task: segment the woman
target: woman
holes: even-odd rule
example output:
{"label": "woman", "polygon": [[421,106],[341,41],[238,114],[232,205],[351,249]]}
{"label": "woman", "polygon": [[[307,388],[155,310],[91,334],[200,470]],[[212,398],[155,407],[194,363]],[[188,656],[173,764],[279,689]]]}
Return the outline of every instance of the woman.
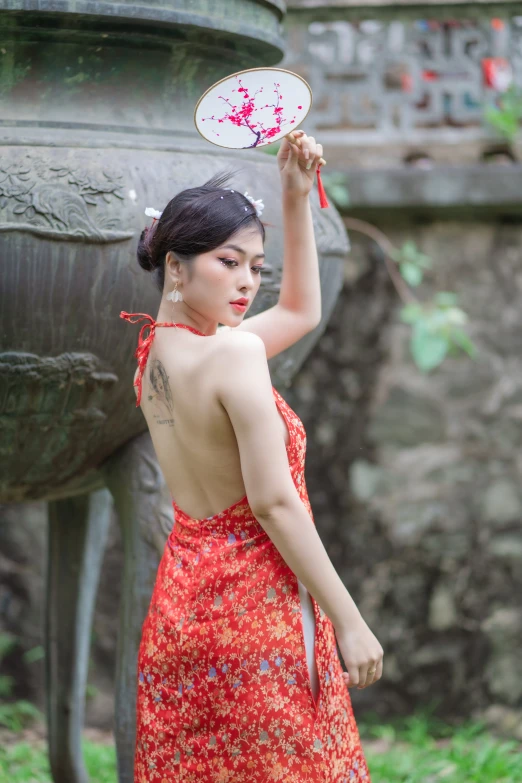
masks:
{"label": "woman", "polygon": [[[267,360],[296,342],[319,323],[321,310],[320,284],[309,196],[323,147],[300,130],[297,145],[283,139],[277,158],[282,182],[285,240],[284,272],[278,304],[263,312],[244,320],[261,284],[265,232],[258,201],[224,186],[228,177],[215,177],[201,187],[187,189],[174,197],[141,238],[138,254],[140,264],[153,272],[163,296],[156,321],[144,314],[120,314],[128,320],[146,320],[136,354],[139,364],[134,383],[164,476],[173,497],[174,524],[161,560],[139,650],[135,782],[140,783],[269,783],[356,783],[370,780],[347,687],[366,688],[381,678],[383,651],[333,567],[316,530],[304,480],[306,434],[299,418],[272,385]],[[344,674],[336,649],[336,639],[348,671]]]}

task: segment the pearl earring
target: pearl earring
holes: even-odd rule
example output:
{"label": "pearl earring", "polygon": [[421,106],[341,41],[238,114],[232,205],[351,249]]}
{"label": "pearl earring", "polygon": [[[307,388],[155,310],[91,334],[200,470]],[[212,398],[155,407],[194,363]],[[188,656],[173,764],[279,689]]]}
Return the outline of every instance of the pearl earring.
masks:
{"label": "pearl earring", "polygon": [[172,301],[172,302],[183,301],[183,297],[180,291],[178,291],[178,283],[176,282],[174,289],[168,295],[167,293],[166,299]]}

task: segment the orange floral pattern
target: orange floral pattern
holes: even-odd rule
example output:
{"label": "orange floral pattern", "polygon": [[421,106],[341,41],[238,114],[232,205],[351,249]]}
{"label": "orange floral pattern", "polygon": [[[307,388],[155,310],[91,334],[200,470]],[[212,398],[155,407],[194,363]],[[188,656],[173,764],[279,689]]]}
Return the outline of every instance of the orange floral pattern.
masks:
{"label": "orange floral pattern", "polygon": [[[306,656],[302,608],[298,592],[298,580],[254,516],[246,496],[216,515],[196,521],[173,502],[175,524],[165,546],[139,647],[135,783],[371,783],[337,649],[333,624],[311,596],[316,622],[315,660],[320,684],[318,699],[314,699]],[[293,481],[308,512],[313,517],[304,478],[306,435],[303,423],[273,386],[275,403],[286,421],[290,437],[287,450]]]}

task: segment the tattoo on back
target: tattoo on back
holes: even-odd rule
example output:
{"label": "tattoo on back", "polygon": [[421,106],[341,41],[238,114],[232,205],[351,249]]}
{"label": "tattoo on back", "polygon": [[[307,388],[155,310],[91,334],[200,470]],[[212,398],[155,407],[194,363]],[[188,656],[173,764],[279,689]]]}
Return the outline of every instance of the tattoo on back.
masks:
{"label": "tattoo on back", "polygon": [[151,390],[148,396],[148,400],[153,404],[153,416],[157,424],[170,426],[174,426],[173,409],[173,399],[168,375],[164,366],[159,359],[153,359],[150,364],[149,379]]}

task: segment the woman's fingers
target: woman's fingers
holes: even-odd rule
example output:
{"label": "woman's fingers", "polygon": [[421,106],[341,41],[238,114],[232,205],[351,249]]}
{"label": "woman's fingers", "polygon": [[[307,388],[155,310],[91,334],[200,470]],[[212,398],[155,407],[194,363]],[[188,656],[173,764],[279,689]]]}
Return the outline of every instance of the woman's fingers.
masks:
{"label": "woman's fingers", "polygon": [[376,671],[374,677],[372,681],[372,684],[378,680],[381,679],[383,670],[383,658],[382,656],[377,666]]}
{"label": "woman's fingers", "polygon": [[323,152],[323,145],[316,143],[314,136],[307,136],[306,132],[302,130],[295,130],[288,134],[287,139],[291,142],[295,143],[301,151],[306,162],[306,168],[310,169],[315,162],[318,165],[325,165],[326,161],[322,158]]}
{"label": "woman's fingers", "polygon": [[[361,675],[360,680],[359,689],[362,689],[371,685],[376,681],[382,676],[383,662],[382,656],[378,663],[369,664],[364,673],[361,667]],[[368,670],[374,669],[375,670],[372,672]]]}
{"label": "woman's fingers", "polygon": [[[377,664],[368,664],[367,666],[355,667],[349,667],[348,672],[342,671],[343,680],[348,687],[356,687],[359,689],[363,689],[375,683],[382,677],[383,667],[383,659],[382,656]],[[371,668],[375,668],[375,672],[369,672]]]}
{"label": "woman's fingers", "polygon": [[315,158],[316,148],[316,143],[314,137],[310,136],[302,137],[302,146],[304,158],[306,162],[306,169],[309,170],[313,164]]}
{"label": "woman's fingers", "polygon": [[314,155],[315,157],[316,143],[313,136],[306,137],[304,150],[305,152],[305,157],[307,161],[313,161]]}
{"label": "woman's fingers", "polygon": [[308,163],[307,168],[311,168],[314,165],[324,165],[325,161],[322,157],[323,153],[323,146],[319,143],[315,143],[313,150],[313,156],[311,155]]}
{"label": "woman's fingers", "polygon": [[366,666],[360,668],[360,672],[358,689],[363,689],[368,686],[373,679],[375,672],[369,673],[369,669],[373,668],[373,664],[369,664]]}
{"label": "woman's fingers", "polygon": [[314,164],[321,165],[325,165],[326,162],[323,158],[323,147],[319,142],[318,144],[313,136],[302,136],[301,141],[304,151],[304,156],[307,162],[307,169],[310,169]]}
{"label": "woman's fingers", "polygon": [[297,130],[291,132],[287,137],[289,141],[295,141],[300,148],[303,152],[306,157],[309,153],[310,147],[310,142],[316,143],[313,137],[307,136],[305,132],[301,130]]}
{"label": "woman's fingers", "polygon": [[358,685],[360,680],[359,673],[359,667],[355,666],[347,666],[349,678],[348,687],[354,687]]}

